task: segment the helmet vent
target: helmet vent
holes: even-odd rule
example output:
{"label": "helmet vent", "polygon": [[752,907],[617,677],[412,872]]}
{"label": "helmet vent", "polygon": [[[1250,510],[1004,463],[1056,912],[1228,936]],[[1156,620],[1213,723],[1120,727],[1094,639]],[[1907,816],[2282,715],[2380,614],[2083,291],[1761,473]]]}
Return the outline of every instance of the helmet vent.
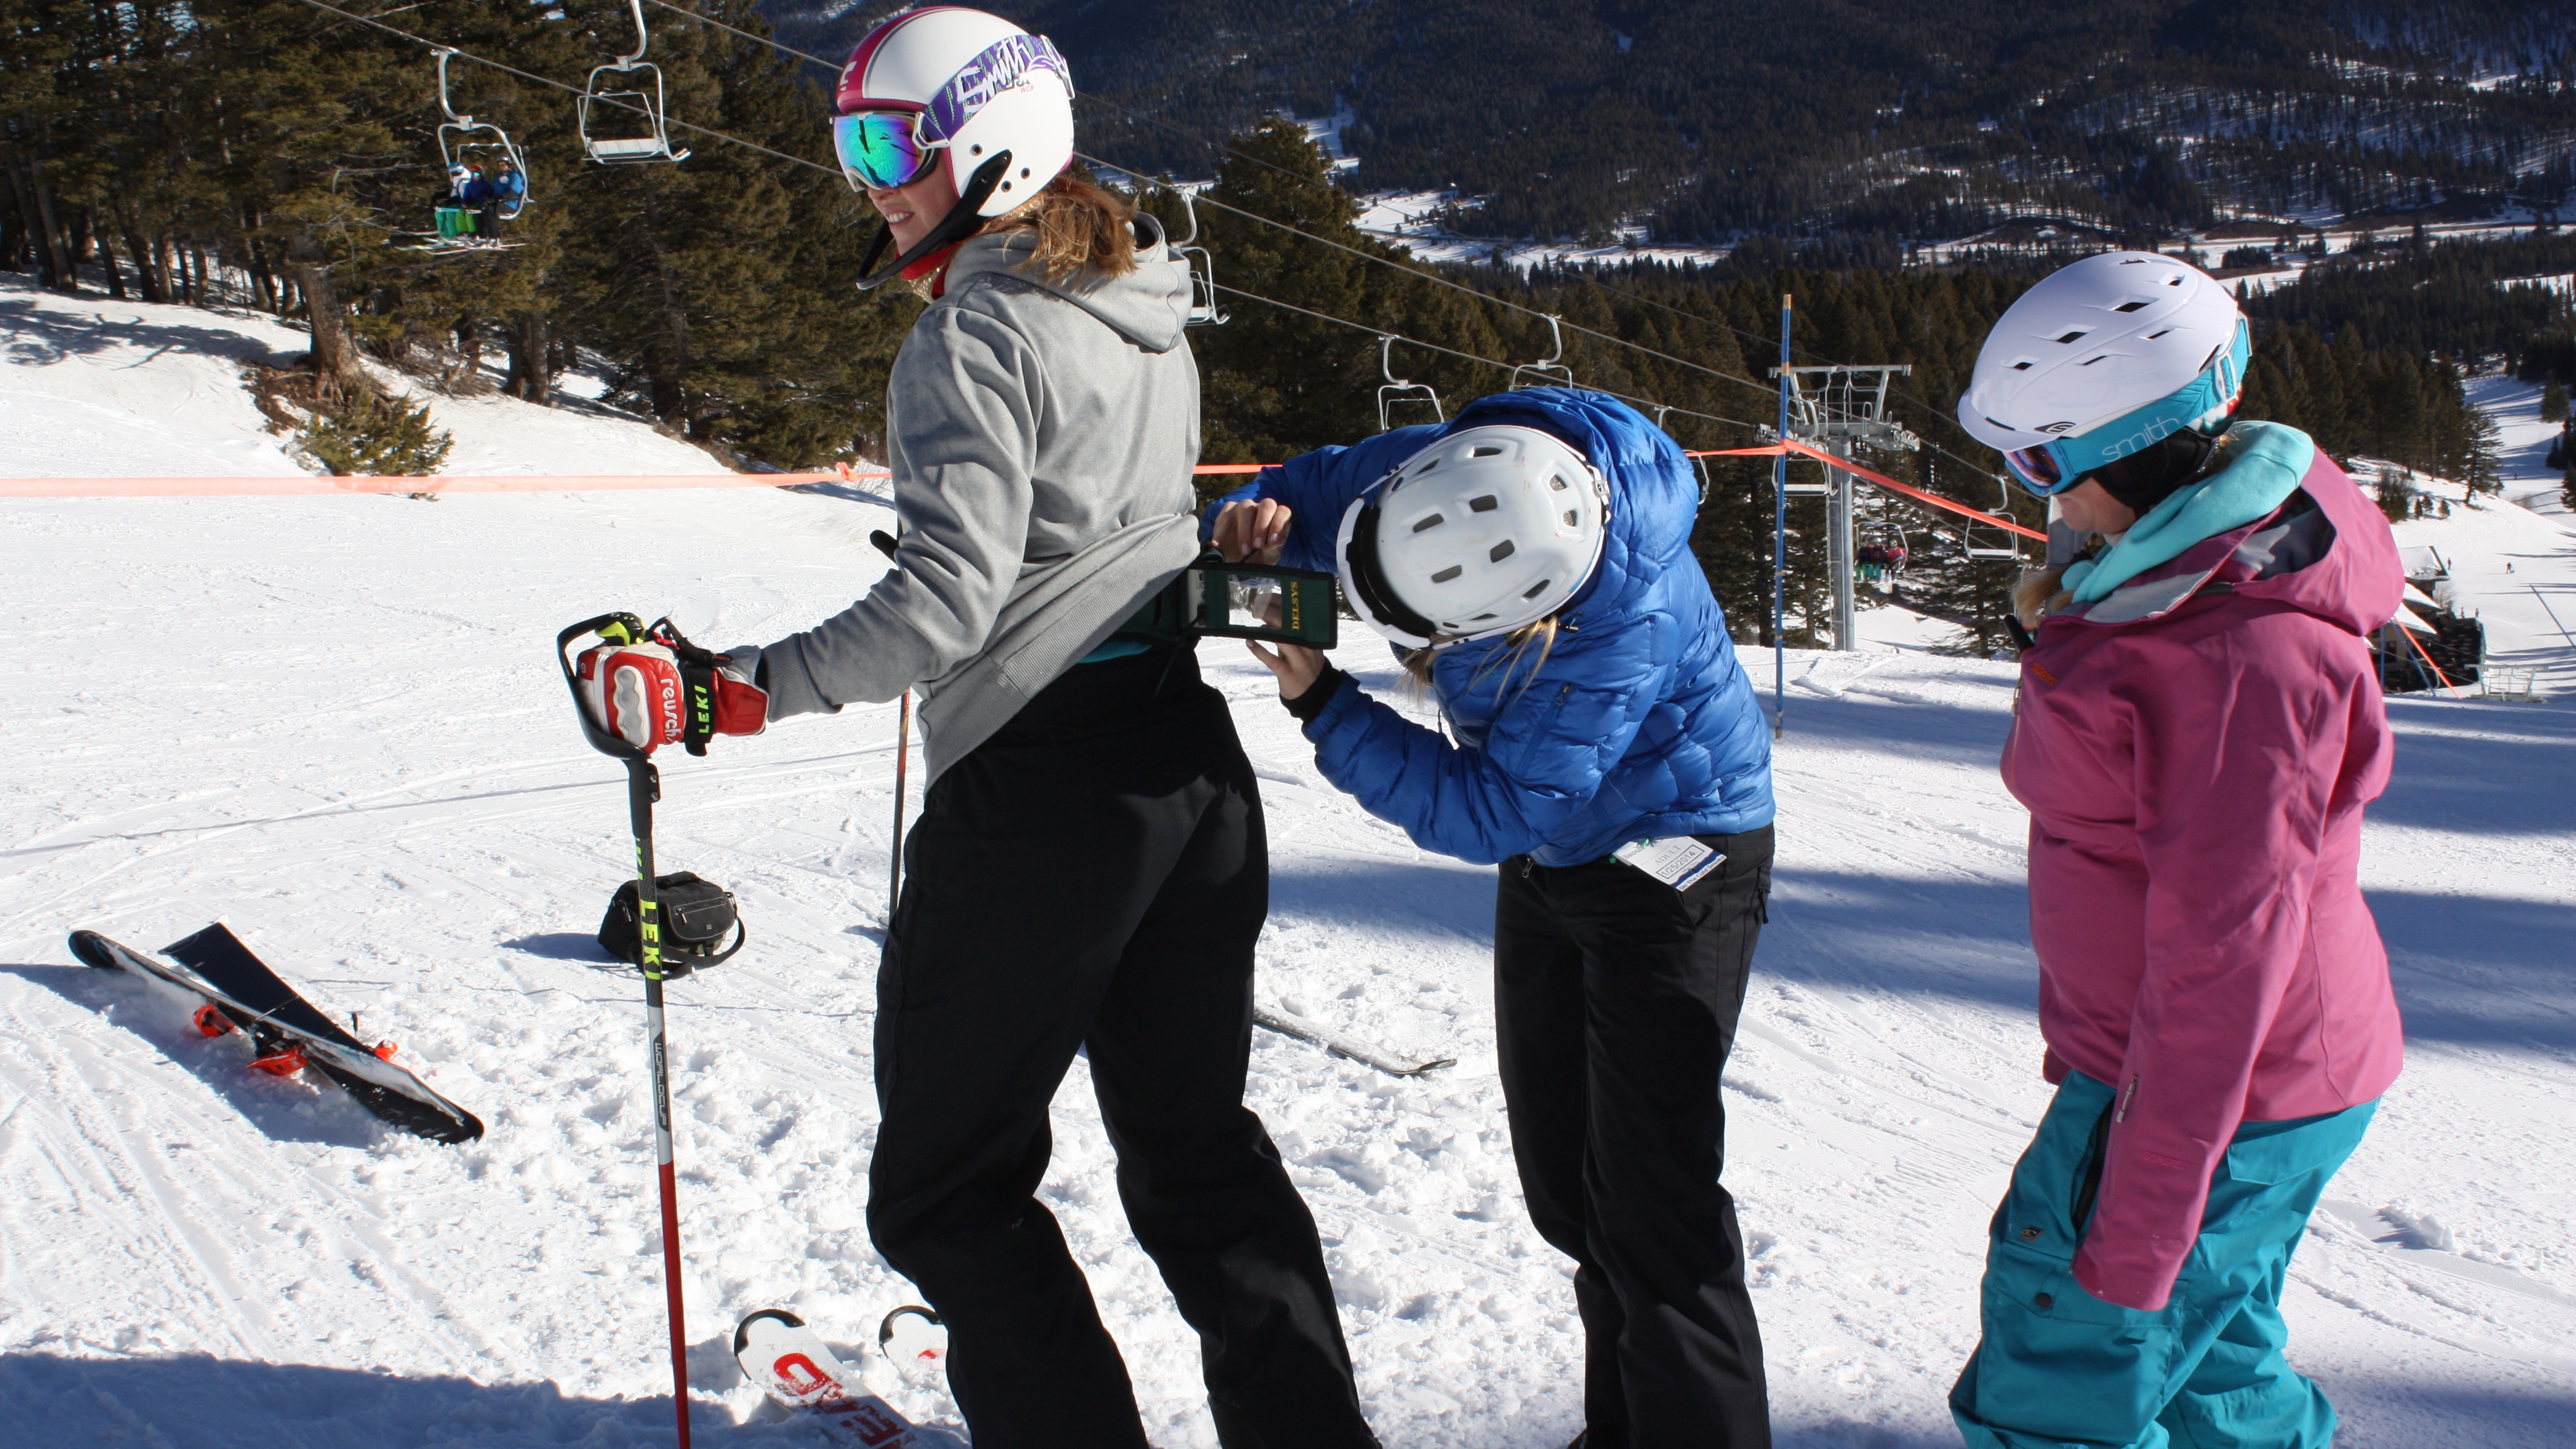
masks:
{"label": "helmet vent", "polygon": [[1411,531],[1416,534],[1446,522],[1444,516],[1438,513],[1432,513],[1414,524]]}
{"label": "helmet vent", "polygon": [[1499,507],[1499,501],[1493,494],[1479,496],[1470,500],[1471,511],[1481,513],[1496,511]]}
{"label": "helmet vent", "polygon": [[1508,538],[1493,546],[1489,553],[1489,561],[1498,563],[1511,556],[1515,550],[1514,542]]}
{"label": "helmet vent", "polygon": [[2143,300],[2133,300],[2116,306],[2113,310],[2120,313],[2132,313],[2146,307],[2149,303]]}
{"label": "helmet vent", "polygon": [[1570,486],[1568,481],[1561,475],[1550,475],[1550,487],[1556,491],[1564,491]]}
{"label": "helmet vent", "polygon": [[2108,359],[2109,353],[2095,355],[2078,365],[2084,367],[2090,367]]}
{"label": "helmet vent", "polygon": [[2144,340],[2157,340],[2168,334],[2172,329],[2169,328],[2160,330],[2147,336]]}
{"label": "helmet vent", "polygon": [[1485,444],[1473,447],[1468,456],[1472,458],[1499,456],[1503,453],[1504,449],[1497,445]]}
{"label": "helmet vent", "polygon": [[2087,335],[2087,329],[2076,329],[2063,334],[2054,340],[2060,344],[2072,344]]}
{"label": "helmet vent", "polygon": [[1492,619],[1497,617],[1494,613],[1488,612],[1474,616],[1469,623],[1479,622]]}
{"label": "helmet vent", "polygon": [[1460,577],[1464,570],[1461,566],[1454,565],[1435,573],[1431,577],[1431,583],[1445,583]]}
{"label": "helmet vent", "polygon": [[2012,365],[2012,370],[2021,371],[2029,370],[2035,364],[2029,360],[2023,360]]}
{"label": "helmet vent", "polygon": [[1535,599],[1550,587],[1552,580],[1542,580],[1525,591],[1522,597],[1526,599]]}
{"label": "helmet vent", "polygon": [[1566,510],[1562,516],[1567,527],[1579,527],[1580,523],[1579,511],[1574,510]]}

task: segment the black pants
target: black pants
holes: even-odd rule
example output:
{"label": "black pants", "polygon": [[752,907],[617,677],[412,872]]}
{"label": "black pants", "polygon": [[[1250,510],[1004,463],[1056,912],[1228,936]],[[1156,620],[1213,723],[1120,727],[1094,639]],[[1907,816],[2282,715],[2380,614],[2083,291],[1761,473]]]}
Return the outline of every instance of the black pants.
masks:
{"label": "black pants", "polygon": [[1721,1184],[1724,1125],[1720,1078],[1736,1029],[1769,889],[1774,832],[1768,827],[1739,835],[1700,837],[1729,858],[1684,894],[1616,861],[1549,869],[1520,856],[1501,866],[1495,926],[1499,1060],[1517,1165],[1534,1224],[1547,1241],[1576,1260],[1575,1292],[1586,1335],[1587,1449],[1757,1449],[1770,1443],[1764,1370],[1732,1199]]}
{"label": "black pants", "polygon": [[918,1286],[951,1330],[948,1380],[979,1449],[1141,1449],[1145,1443],[1127,1372],[1050,1212],[1032,1196],[1050,1163],[1049,1104],[1077,1049],[1085,1047],[1128,1219],[1201,1341],[1213,1416],[1227,1449],[1370,1446],[1314,1224],[1258,1118],[1244,1106],[1255,943],[1268,909],[1266,844],[1257,789],[1222,696],[1199,680],[1193,656],[1160,652],[1073,669],[933,785],[906,845],[906,878],[880,975],[875,1047],[882,1125],[870,1172],[869,1229],[885,1259]]}

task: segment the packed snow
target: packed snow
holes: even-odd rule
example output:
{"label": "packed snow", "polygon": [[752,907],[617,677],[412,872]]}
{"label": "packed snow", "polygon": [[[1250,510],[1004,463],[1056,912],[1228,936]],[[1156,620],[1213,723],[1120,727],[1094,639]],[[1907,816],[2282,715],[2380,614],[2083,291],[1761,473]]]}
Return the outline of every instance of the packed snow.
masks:
{"label": "packed snow", "polygon": [[[0,1397],[12,1442],[237,1446],[636,1445],[672,1442],[639,985],[589,939],[630,858],[618,770],[582,745],[548,651],[556,628],[609,607],[672,612],[701,639],[761,642],[824,617],[869,587],[886,498],[846,487],[710,492],[0,501],[12,758],[0,800]],[[2018,809],[1994,776],[2014,667],[1935,653],[1910,621],[1875,610],[1868,652],[1787,656],[1778,885],[1734,1062],[1728,1182],[1740,1199],[1781,1444],[1896,1449],[1956,1443],[1942,1397],[1973,1342],[1986,1219],[2044,1105]],[[2291,1267],[2292,1354],[2343,1409],[2342,1446],[2563,1446],[2576,1400],[2576,1011],[2567,980],[2576,911],[2576,708],[2414,696],[2393,700],[2399,774],[2368,826],[2364,872],[2409,1020],[2410,1062]],[[1427,855],[1324,784],[1263,671],[1230,644],[1200,649],[1262,775],[1274,859],[1262,998],[1406,1054],[1460,1059],[1431,1077],[1397,1080],[1288,1037],[1256,1034],[1250,1094],[1318,1217],[1370,1417],[1389,1445],[1556,1449],[1580,1427],[1580,1340],[1566,1264],[1537,1238],[1520,1201],[1496,1076],[1489,989],[1492,873]],[[872,1348],[877,1317],[912,1296],[871,1251],[861,1217],[876,1117],[868,1041],[895,803],[893,707],[795,721],[663,763],[660,856],[738,892],[753,942],[734,962],[672,985],[671,1035],[695,1420],[702,1443],[816,1444],[740,1379],[726,1350],[739,1314],[780,1304],[812,1320],[905,1413],[955,1427],[941,1384],[903,1376]],[[234,357],[297,350],[297,335],[262,319],[39,297],[0,278],[0,476],[291,470],[230,378]],[[296,985],[490,1124],[482,1143],[453,1149],[388,1131],[331,1087],[248,1072],[239,1038],[200,1039],[180,1002],[70,962],[64,934],[82,926],[152,949],[221,918]],[[1192,1337],[1126,1229],[1081,1063],[1056,1102],[1056,1162],[1044,1188],[1123,1348],[1155,1443],[1211,1446]],[[707,457],[602,409],[437,400],[466,472],[684,471]],[[2510,502],[2410,526],[2500,620],[2504,561],[2576,624],[2576,536],[2525,474]],[[1354,636],[1337,656],[1378,693],[1400,697],[1383,651]],[[1768,702],[1771,657],[1745,653]]]}

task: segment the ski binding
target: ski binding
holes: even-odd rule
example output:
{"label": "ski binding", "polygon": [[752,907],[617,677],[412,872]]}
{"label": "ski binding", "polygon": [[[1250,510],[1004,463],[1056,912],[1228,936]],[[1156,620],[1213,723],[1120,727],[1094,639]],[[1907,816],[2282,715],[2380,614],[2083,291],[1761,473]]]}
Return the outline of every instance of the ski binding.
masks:
{"label": "ski binding", "polygon": [[944,1449],[945,1436],[934,1437],[919,1431],[882,1400],[865,1392],[823,1341],[794,1314],[784,1309],[763,1309],[742,1318],[734,1337],[735,1356],[744,1374],[782,1405],[817,1416],[833,1443],[863,1449]]}

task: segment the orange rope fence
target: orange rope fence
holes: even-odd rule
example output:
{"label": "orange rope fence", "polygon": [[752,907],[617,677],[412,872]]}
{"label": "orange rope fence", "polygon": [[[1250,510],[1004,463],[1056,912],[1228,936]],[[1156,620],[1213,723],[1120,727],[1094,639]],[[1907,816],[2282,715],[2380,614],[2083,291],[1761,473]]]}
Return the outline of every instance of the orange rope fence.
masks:
{"label": "orange rope fence", "polygon": [[[124,497],[217,497],[546,492],[644,491],[783,486],[887,480],[887,470],[841,468],[827,472],[678,475],[495,475],[339,476],[312,475],[195,477],[0,478],[0,499],[50,499]],[[1194,470],[1208,476],[1259,472],[1262,464],[1209,464]]]}
{"label": "orange rope fence", "polygon": [[2048,535],[2010,520],[1895,480],[1809,445],[1793,442],[1741,449],[1693,451],[1691,457],[1724,457],[1779,456],[1785,453],[1805,456],[1921,502],[2025,537],[2045,542]]}
{"label": "orange rope fence", "polygon": [[2398,631],[2416,651],[2453,699],[2462,698],[2461,694],[2444,673],[2412,631],[2400,626]]}
{"label": "orange rope fence", "polygon": [[[0,478],[0,499],[44,499],[132,497],[320,496],[338,494],[437,494],[672,490],[787,486],[884,480],[892,476],[885,470],[842,467],[826,472],[678,475],[500,475],[40,478]],[[1800,442],[1754,448],[1692,452],[1693,457],[1776,456],[1786,451],[1814,459],[1921,502],[2027,537],[2045,541],[2044,533],[1898,481]],[[1203,476],[1254,474],[1271,465],[1252,463],[1200,464],[1192,471]]]}

